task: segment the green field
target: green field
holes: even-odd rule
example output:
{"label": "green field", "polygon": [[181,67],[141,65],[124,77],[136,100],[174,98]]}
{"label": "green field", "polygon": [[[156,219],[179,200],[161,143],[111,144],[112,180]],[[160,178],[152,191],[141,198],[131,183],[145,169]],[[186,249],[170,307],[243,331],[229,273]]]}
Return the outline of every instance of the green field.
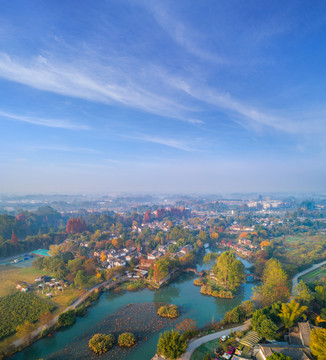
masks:
{"label": "green field", "polygon": [[304,275],[300,278],[300,280],[302,279],[303,281],[308,283],[312,283],[323,278],[324,277],[326,277],[326,267],[321,267],[319,268],[314,270]]}
{"label": "green field", "polygon": [[210,352],[210,355],[213,356],[215,348],[218,346],[220,339],[218,338],[219,339],[215,339],[203,344],[195,350],[191,356],[190,360],[202,360],[207,353],[208,352]]}
{"label": "green field", "polygon": [[[37,269],[33,267],[22,268],[14,266],[0,266],[0,297],[13,294],[17,292],[16,285],[18,281],[25,281],[32,285],[31,293],[41,298],[46,299],[46,295],[39,291],[34,279],[43,275],[47,275],[52,276],[49,272]],[[58,306],[58,311],[62,310],[62,309],[71,304],[71,302],[81,295],[85,291],[74,288],[69,287],[64,289],[64,291],[49,290],[53,295],[51,302]]]}

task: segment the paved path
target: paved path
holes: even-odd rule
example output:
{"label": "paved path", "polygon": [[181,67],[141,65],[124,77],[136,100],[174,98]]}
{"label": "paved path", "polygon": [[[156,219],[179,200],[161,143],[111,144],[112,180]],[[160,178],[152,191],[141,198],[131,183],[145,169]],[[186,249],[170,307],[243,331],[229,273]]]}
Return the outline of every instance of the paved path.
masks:
{"label": "paved path", "polygon": [[325,264],[326,264],[326,260],[317,264],[315,264],[309,268],[299,273],[298,273],[293,277],[292,282],[292,289],[291,296],[294,297],[295,295],[295,291],[298,284],[298,278],[308,273]]}
{"label": "paved path", "polygon": [[235,332],[236,331],[242,331],[246,330],[249,326],[251,321],[247,321],[245,324],[235,327],[217,332],[200,338],[189,343],[187,350],[179,360],[189,360],[194,350],[204,343],[205,343],[218,338],[229,335],[231,331]]}

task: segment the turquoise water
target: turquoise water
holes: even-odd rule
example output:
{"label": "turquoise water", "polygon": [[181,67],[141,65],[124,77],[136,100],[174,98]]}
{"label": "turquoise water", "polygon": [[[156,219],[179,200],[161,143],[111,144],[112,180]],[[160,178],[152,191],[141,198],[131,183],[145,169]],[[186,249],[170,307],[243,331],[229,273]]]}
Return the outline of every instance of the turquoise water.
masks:
{"label": "turquoise water", "polygon": [[43,249],[36,249],[38,250],[32,251],[32,255],[33,254],[44,256],[50,256],[49,254],[49,250]]}
{"label": "turquoise water", "polygon": [[[182,313],[181,320],[184,318],[190,318],[197,321],[197,326],[201,327],[210,322],[219,320],[223,318],[225,312],[233,308],[243,301],[251,298],[253,285],[249,283],[242,285],[236,298],[232,299],[220,299],[207,296],[200,294],[200,288],[193,285],[194,276],[187,274],[183,274],[173,283],[166,287],[159,290],[152,291],[145,289],[134,293],[128,292],[121,294],[114,294],[110,292],[104,293],[96,304],[89,308],[86,316],[82,318],[78,318],[75,325],[67,329],[59,331],[51,338],[42,339],[20,353],[15,355],[12,359],[19,360],[25,360],[46,359],[53,356],[57,359],[68,359],[63,356],[61,351],[66,348],[68,349],[71,343],[86,343],[82,346],[87,346],[87,342],[83,336],[84,333],[89,332],[94,328],[94,333],[98,332],[97,326],[106,316],[131,303],[158,303],[162,302],[167,303],[172,303],[182,307]],[[155,354],[159,333],[155,333],[145,341],[141,343],[130,353],[124,356],[119,356],[118,360],[145,360],[150,359]],[[99,359],[106,359],[109,355],[101,355]],[[85,359],[81,351],[79,359]]]}
{"label": "turquoise water", "polygon": [[[50,250],[42,249],[37,249],[37,250],[23,254],[12,257],[10,260],[6,260],[0,261],[0,265],[6,266],[9,265],[20,267],[30,267],[35,259],[35,255],[46,256],[51,256],[48,254]],[[19,262],[14,262],[15,258]],[[26,257],[23,255],[27,255]],[[33,257],[29,256],[33,255]]]}

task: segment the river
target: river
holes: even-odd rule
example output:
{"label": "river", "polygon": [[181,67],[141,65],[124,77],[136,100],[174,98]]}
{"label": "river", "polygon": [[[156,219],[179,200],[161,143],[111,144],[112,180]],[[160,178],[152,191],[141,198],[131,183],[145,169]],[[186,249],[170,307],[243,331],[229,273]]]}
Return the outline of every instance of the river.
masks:
{"label": "river", "polygon": [[[226,312],[242,302],[251,298],[253,285],[252,283],[247,283],[242,285],[237,295],[234,299],[220,299],[200,294],[200,287],[194,286],[193,281],[195,277],[190,274],[182,274],[179,278],[169,285],[161,289],[153,291],[146,289],[136,292],[128,292],[117,294],[110,292],[105,292],[96,303],[89,308],[87,314],[81,318],[77,318],[76,324],[69,328],[58,331],[53,337],[44,338],[35,343],[21,352],[13,356],[12,359],[17,360],[54,359],[68,359],[72,357],[64,354],[64,350],[69,351],[74,344],[78,344],[76,351],[79,359],[89,359],[86,355],[87,343],[90,337],[84,335],[99,332],[105,319],[124,309],[128,304],[151,303],[172,303],[181,307],[182,316],[178,320],[189,318],[197,321],[197,326],[201,327],[212,321],[221,320]],[[146,340],[139,343],[132,351],[120,353],[116,360],[146,360],[151,358],[156,352],[156,347],[160,331],[150,334]],[[109,356],[110,350],[108,353],[97,358],[102,359],[113,359]],[[172,325],[167,324],[163,330],[169,330]],[[249,262],[244,261],[246,267],[250,266]],[[108,332],[111,330],[106,328],[102,332]]]}

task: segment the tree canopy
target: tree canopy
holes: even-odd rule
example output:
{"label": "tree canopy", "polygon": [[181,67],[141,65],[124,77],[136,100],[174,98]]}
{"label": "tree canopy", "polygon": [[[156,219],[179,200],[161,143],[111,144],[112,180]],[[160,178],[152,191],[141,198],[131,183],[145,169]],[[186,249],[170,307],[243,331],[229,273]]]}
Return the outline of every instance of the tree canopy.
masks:
{"label": "tree canopy", "polygon": [[310,347],[312,354],[316,356],[318,360],[326,360],[326,329],[320,328],[316,329],[311,330],[311,338]]}
{"label": "tree canopy", "polygon": [[181,333],[173,331],[172,329],[169,333],[168,331],[163,334],[161,332],[159,339],[157,349],[157,353],[166,357],[169,359],[176,359],[180,357],[185,351],[187,347],[187,343],[185,337],[179,334]]}
{"label": "tree canopy", "polygon": [[213,266],[213,272],[217,280],[224,288],[232,291],[237,289],[245,279],[245,270],[244,266],[241,261],[237,260],[233,252],[227,251],[221,254],[218,259],[216,265]]}
{"label": "tree canopy", "polygon": [[263,272],[263,284],[255,289],[254,295],[254,299],[259,302],[264,306],[268,306],[275,302],[280,301],[284,302],[288,300],[290,293],[288,285],[288,280],[287,275],[283,269],[279,261],[275,259],[270,259],[266,264],[265,268]]}

